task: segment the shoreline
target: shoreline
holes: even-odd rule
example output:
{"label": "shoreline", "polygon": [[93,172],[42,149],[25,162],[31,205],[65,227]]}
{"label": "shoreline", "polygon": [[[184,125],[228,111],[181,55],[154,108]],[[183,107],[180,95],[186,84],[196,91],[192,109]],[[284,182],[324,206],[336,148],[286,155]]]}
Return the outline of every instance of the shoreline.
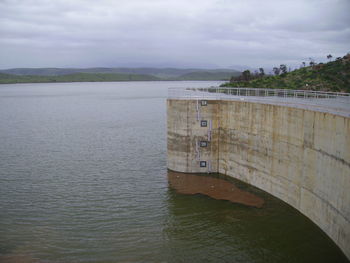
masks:
{"label": "shoreline", "polygon": [[63,83],[94,83],[119,82],[117,83],[122,82],[213,82],[211,81],[223,82],[227,80],[181,80],[173,79],[169,79],[167,80],[119,80],[103,81],[97,80],[99,81],[62,81],[42,82],[17,82],[1,83],[0,81],[0,85],[4,85],[21,84],[44,84]]}

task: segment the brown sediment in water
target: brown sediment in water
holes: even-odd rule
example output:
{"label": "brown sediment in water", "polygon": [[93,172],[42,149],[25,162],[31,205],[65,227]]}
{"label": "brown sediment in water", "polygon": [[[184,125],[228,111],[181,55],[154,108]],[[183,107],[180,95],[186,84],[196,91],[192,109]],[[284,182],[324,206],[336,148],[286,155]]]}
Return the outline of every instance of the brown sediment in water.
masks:
{"label": "brown sediment in water", "polygon": [[212,198],[220,200],[226,200],[235,203],[243,204],[249,206],[260,208],[265,204],[263,199],[249,192],[243,190],[237,187],[234,183],[227,180],[222,179],[206,175],[201,175],[181,173],[176,172],[172,171],[168,171],[168,178],[170,186],[175,189],[178,193],[192,195],[197,194],[201,194],[206,195]]}
{"label": "brown sediment in water", "polygon": [[0,255],[0,262],[3,263],[38,263],[39,261],[34,259],[31,257],[30,256],[18,255],[10,254],[12,255]]}

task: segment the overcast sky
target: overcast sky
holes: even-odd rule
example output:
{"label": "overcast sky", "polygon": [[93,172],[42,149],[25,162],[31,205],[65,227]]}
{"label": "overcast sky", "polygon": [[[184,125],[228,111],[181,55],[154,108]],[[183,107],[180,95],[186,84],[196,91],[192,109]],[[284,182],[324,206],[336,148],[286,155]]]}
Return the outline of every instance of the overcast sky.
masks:
{"label": "overcast sky", "polygon": [[326,60],[326,55],[331,54],[335,57],[344,55],[350,51],[350,0],[191,0],[0,0],[0,68],[29,67],[115,67],[123,66],[132,67],[146,66],[186,68],[190,67],[211,68],[234,67],[238,65],[253,67],[269,67],[283,63],[296,67],[311,56],[318,62]]}

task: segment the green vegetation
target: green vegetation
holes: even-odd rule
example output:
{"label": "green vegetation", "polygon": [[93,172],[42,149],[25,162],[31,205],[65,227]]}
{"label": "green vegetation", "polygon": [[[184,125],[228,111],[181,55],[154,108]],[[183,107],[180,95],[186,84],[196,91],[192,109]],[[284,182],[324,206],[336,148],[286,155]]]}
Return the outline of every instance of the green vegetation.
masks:
{"label": "green vegetation", "polygon": [[100,67],[98,68],[16,68],[10,69],[0,70],[0,73],[19,75],[35,75],[48,76],[65,75],[77,73],[116,73],[129,74],[152,75],[161,78],[167,79],[180,77],[186,74],[191,73],[201,72],[214,73],[228,73],[227,80],[229,80],[231,76],[236,74],[240,74],[240,72],[232,69],[207,69],[189,68],[185,69],[177,68],[104,68]]}
{"label": "green vegetation", "polygon": [[65,75],[53,76],[26,75],[20,75],[6,74],[0,73],[0,84],[25,83],[37,83],[60,82],[96,82],[129,81],[148,81],[161,80],[154,76],[149,75],[131,74],[123,74],[113,73],[109,74],[101,73],[78,73]]}
{"label": "green vegetation", "polygon": [[239,71],[228,69],[214,69],[208,70],[198,69],[154,68],[90,68],[84,69],[74,68],[76,69],[68,68],[16,68],[14,69],[0,70],[0,84],[11,83],[28,83],[51,82],[94,82],[117,81],[145,81],[168,80],[229,80],[233,76],[237,76],[241,73]]}
{"label": "green vegetation", "polygon": [[[251,74],[249,70],[244,71],[239,77],[232,77],[230,82],[221,85],[224,87],[248,87],[257,88],[300,89],[325,91],[350,92],[350,54],[348,54],[342,58],[338,58],[334,61],[323,64],[323,63],[316,64],[313,60],[310,60],[310,66],[306,67],[305,62],[303,62],[303,67],[290,72],[287,71],[287,66],[283,64],[278,68],[276,66],[273,70],[275,75],[265,75],[263,69],[259,69],[259,72]],[[328,55],[327,58],[331,59],[332,55]]]}

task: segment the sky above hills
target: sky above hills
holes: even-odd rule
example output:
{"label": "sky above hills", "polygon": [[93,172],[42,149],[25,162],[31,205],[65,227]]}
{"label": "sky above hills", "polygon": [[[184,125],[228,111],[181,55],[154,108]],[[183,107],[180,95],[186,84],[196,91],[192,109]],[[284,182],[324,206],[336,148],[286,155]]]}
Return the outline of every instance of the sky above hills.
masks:
{"label": "sky above hills", "polygon": [[271,67],[283,63],[295,67],[312,57],[317,62],[326,61],[326,55],[331,54],[335,57],[344,55],[350,51],[350,0],[199,0],[59,0],[0,0],[0,68],[31,67],[154,67],[208,68]]}

